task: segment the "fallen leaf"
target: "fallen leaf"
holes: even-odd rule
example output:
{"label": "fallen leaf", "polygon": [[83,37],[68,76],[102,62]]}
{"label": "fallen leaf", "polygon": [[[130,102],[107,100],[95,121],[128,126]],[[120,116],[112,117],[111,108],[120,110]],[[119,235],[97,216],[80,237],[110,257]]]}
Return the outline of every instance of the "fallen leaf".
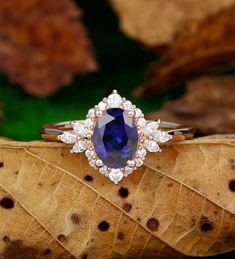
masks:
{"label": "fallen leaf", "polygon": [[149,119],[160,119],[168,121],[172,121],[194,126],[200,133],[204,135],[210,134],[235,133],[235,107],[234,103],[235,97],[235,76],[224,76],[222,77],[203,77],[189,83],[186,94],[178,99],[167,103],[158,111],[153,113],[148,116]]}
{"label": "fallen leaf", "polygon": [[147,95],[151,95],[165,91],[169,88],[174,87],[205,73],[221,71],[227,68],[235,67],[235,25],[234,21],[235,11],[235,6],[231,7],[231,8],[200,23],[198,30],[188,33],[183,34],[177,38],[159,62],[155,62],[151,67],[149,72],[146,78],[146,82],[143,88],[139,92],[139,96]]}
{"label": "fallen leaf", "polygon": [[80,20],[82,13],[72,0],[60,0],[56,1],[36,0],[19,1],[15,0],[10,1],[0,1],[0,69],[2,73],[6,73],[11,81],[21,85],[27,93],[37,96],[46,96],[54,94],[61,87],[70,83],[74,74],[79,74],[89,72],[96,70],[97,66],[93,58],[91,44],[86,35],[85,29]]}
{"label": "fallen leaf", "polygon": [[120,19],[120,27],[127,35],[149,46],[167,45],[172,43],[175,37],[182,29],[195,30],[197,26],[197,23],[212,15],[216,14],[220,11],[230,7],[235,1],[233,0],[189,0],[183,0],[179,1],[171,0],[166,1],[162,0],[156,0],[152,1],[140,0],[137,1],[133,0],[110,0],[112,6],[117,13]]}
{"label": "fallen leaf", "polygon": [[229,251],[235,249],[235,205],[234,201],[235,189],[234,170],[235,166],[235,137],[218,136],[214,138],[203,138],[165,145],[161,154],[152,154],[147,157],[146,164],[139,170],[123,180],[120,185],[115,185],[102,175],[90,168],[84,155],[71,154],[67,146],[60,143],[38,142],[20,142],[0,140],[0,234],[2,238],[0,245],[0,253],[4,255],[18,251],[30,251],[36,255],[47,253],[53,258],[69,258],[68,254],[75,257],[90,258],[134,258],[138,257],[149,258],[181,258],[183,254],[198,256],[212,255]]}

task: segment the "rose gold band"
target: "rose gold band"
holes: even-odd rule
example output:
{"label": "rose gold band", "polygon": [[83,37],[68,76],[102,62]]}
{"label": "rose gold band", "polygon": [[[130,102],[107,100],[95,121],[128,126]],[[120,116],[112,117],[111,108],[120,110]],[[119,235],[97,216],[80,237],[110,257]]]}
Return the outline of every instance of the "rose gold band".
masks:
{"label": "rose gold band", "polygon": [[[194,128],[189,126],[186,126],[181,124],[169,122],[161,121],[160,124],[159,129],[165,131],[171,135],[172,135],[172,140],[175,141],[180,141],[188,139],[192,139],[194,135]],[[41,129],[41,136],[44,140],[51,141],[59,141],[57,137],[65,131],[73,130],[72,129],[72,122],[75,122],[73,121],[68,121],[64,122],[48,124],[44,125]]]}

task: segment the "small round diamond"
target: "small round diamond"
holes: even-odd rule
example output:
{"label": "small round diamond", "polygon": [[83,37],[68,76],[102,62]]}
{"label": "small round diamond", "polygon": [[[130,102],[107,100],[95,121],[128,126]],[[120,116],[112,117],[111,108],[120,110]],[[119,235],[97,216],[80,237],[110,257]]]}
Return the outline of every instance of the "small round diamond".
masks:
{"label": "small round diamond", "polygon": [[89,118],[85,120],[85,125],[88,129],[89,128],[94,125],[94,121],[90,118]]}
{"label": "small round diamond", "polygon": [[102,161],[103,160],[98,159],[97,161],[96,159],[96,166],[100,167],[104,165]]}
{"label": "small round diamond", "polygon": [[102,174],[107,175],[108,171],[108,170],[107,166],[101,166],[103,167],[99,168],[99,172]]}
{"label": "small round diamond", "polygon": [[146,156],[147,153],[145,149],[143,148],[141,148],[141,149],[137,151],[137,155],[142,158]]}
{"label": "small round diamond", "polygon": [[142,111],[138,108],[136,108],[135,111],[135,116],[138,117],[142,117],[143,115]]}
{"label": "small round diamond", "polygon": [[98,107],[100,111],[104,111],[106,108],[106,103],[102,101],[98,104]]}
{"label": "small round diamond", "polygon": [[94,116],[95,118],[95,109],[93,108],[88,111],[88,116],[93,118]]}
{"label": "small round diamond", "polygon": [[129,101],[125,101],[123,104],[123,106],[125,110],[129,110],[132,109],[133,106],[131,102]]}
{"label": "small round diamond", "polygon": [[128,115],[130,118],[134,117],[135,113],[134,110],[130,110],[128,111]]}
{"label": "small round diamond", "polygon": [[145,140],[144,145],[144,146],[148,151],[152,152],[156,152],[160,151],[160,149],[158,145],[155,141],[151,140]]}
{"label": "small round diamond", "polygon": [[137,159],[136,160],[136,166],[139,167],[143,165],[143,160],[139,158]]}
{"label": "small round diamond", "polygon": [[124,176],[126,176],[132,173],[133,172],[133,168],[132,168],[128,166],[127,165],[124,169]]}
{"label": "small round diamond", "polygon": [[134,167],[135,165],[135,161],[134,160],[131,160],[127,161],[127,163],[130,167]]}
{"label": "small round diamond", "polygon": [[116,93],[109,95],[107,101],[108,105],[112,108],[115,108],[119,107],[122,103],[122,99],[120,95]]}
{"label": "small round diamond", "polygon": [[98,110],[96,112],[96,116],[98,117],[102,116],[102,111]]}
{"label": "small round diamond", "polygon": [[86,156],[90,159],[92,159],[94,157],[95,153],[94,151],[87,149],[85,153]]}
{"label": "small round diamond", "polygon": [[109,179],[115,183],[116,184],[122,180],[123,176],[123,172],[119,169],[112,169],[110,173],[109,174]]}
{"label": "small round diamond", "polygon": [[140,118],[139,120],[138,118],[137,125],[140,126],[142,129],[146,124],[146,120],[144,118]]}
{"label": "small round diamond", "polygon": [[96,168],[96,160],[90,160],[89,163],[90,166]]}

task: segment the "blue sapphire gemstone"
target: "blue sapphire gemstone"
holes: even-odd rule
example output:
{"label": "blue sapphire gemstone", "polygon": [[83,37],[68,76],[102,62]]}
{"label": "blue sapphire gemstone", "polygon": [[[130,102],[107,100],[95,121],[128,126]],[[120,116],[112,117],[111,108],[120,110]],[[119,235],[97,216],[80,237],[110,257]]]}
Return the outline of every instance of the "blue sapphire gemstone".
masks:
{"label": "blue sapphire gemstone", "polygon": [[103,162],[107,167],[114,168],[120,168],[126,166],[128,160],[132,160],[135,156],[137,150],[138,144],[138,135],[137,128],[135,122],[133,118],[129,118],[127,112],[122,109],[118,108],[111,108],[104,112],[102,116],[97,120],[94,131],[93,136],[93,141],[95,150],[97,155]]}

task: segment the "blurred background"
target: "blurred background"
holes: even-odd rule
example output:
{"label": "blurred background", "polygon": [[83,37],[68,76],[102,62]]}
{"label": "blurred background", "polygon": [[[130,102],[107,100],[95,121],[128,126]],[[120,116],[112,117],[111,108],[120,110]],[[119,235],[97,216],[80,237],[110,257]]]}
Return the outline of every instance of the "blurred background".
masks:
{"label": "blurred background", "polygon": [[[117,89],[122,95],[134,101],[141,108],[146,112],[151,111],[159,107],[169,96],[165,96],[151,101],[147,100],[134,100],[132,90],[143,82],[145,73],[149,64],[156,56],[144,50],[137,42],[126,37],[118,28],[118,20],[107,1],[99,0],[97,1],[77,1],[83,12],[82,23],[87,27],[88,35],[92,41],[94,52],[94,57],[97,61],[99,69],[95,72],[84,75],[75,75],[70,84],[49,96],[43,97],[33,96],[24,91],[19,85],[11,82],[6,74],[1,74],[0,83],[0,100],[4,117],[1,123],[0,130],[0,135],[23,141],[39,139],[39,129],[44,123],[85,118],[88,109],[97,104],[101,99],[109,94],[113,89]],[[23,67],[23,72],[28,73]]]}
{"label": "blurred background", "polygon": [[[140,107],[148,118],[172,120],[195,125],[199,135],[235,133],[235,80],[234,76],[235,60],[235,25],[234,21],[235,9],[235,0],[187,0],[175,1],[118,0],[74,1],[70,0],[46,1],[32,0],[22,1],[0,1],[0,136],[22,141],[40,139],[39,131],[41,126],[46,123],[85,118],[86,112],[114,89]],[[235,258],[231,252],[230,254],[213,258]]]}
{"label": "blurred background", "polygon": [[70,0],[50,1],[29,0],[25,1],[12,0],[0,2],[0,135],[22,141],[39,139],[39,128],[45,123],[85,118],[87,110],[116,88],[121,95],[134,102],[145,113],[147,118],[168,120],[192,124],[200,135],[231,133],[235,131],[234,83],[235,49],[235,30],[234,19],[235,11],[235,0],[148,1],[120,0],[74,1]]}

